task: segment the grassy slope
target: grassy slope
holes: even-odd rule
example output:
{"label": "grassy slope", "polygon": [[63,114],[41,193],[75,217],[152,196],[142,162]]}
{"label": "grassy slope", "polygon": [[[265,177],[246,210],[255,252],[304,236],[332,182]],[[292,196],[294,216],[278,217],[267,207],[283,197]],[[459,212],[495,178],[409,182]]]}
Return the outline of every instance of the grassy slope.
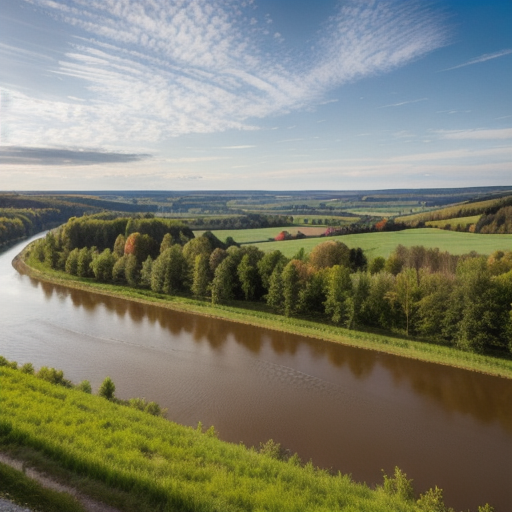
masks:
{"label": "grassy slope", "polygon": [[427,212],[423,212],[415,214],[402,216],[395,219],[395,221],[408,223],[409,222],[426,221],[432,219],[446,219],[455,217],[461,213],[470,210],[477,210],[482,212],[487,208],[492,207],[509,197],[501,197],[501,198],[469,203],[460,203],[460,204]]}
{"label": "grassy slope", "polygon": [[[415,504],[388,495],[381,489],[373,491],[364,485],[353,483],[348,476],[330,474],[316,469],[310,464],[302,466],[294,458],[284,462],[239,445],[223,442],[208,434],[130,409],[116,405],[102,398],[52,384],[3,366],[0,370],[1,387],[0,406],[3,413],[0,419],[0,447],[24,446],[41,453],[72,475],[79,475],[132,497],[130,509],[140,512],[160,510],[184,511],[305,511],[408,511],[417,510]],[[108,492],[103,498],[109,501]]]}
{"label": "grassy slope", "polygon": [[426,226],[430,227],[443,228],[447,225],[451,225],[452,228],[454,228],[458,225],[465,226],[468,224],[476,224],[482,215],[475,215],[475,216],[455,218],[451,218],[442,220],[434,221],[430,221],[426,222]]}
{"label": "grassy slope", "polygon": [[512,361],[460,351],[449,347],[377,334],[349,330],[332,325],[294,318],[289,318],[269,312],[263,304],[239,303],[212,306],[209,302],[183,297],[162,295],[146,290],[98,283],[91,279],[78,279],[62,272],[50,271],[40,266],[36,269],[37,263],[30,260],[31,268],[18,257],[15,263],[18,269],[38,279],[74,288],[91,290],[104,295],[115,296],[181,311],[248,324],[356,347],[373,350],[415,359],[432,362],[477,371],[507,378],[512,378]]}
{"label": "grassy slope", "polygon": [[433,228],[423,228],[392,232],[366,233],[334,237],[316,238],[278,242],[256,243],[256,245],[266,252],[278,249],[288,257],[292,257],[302,246],[308,253],[318,244],[324,241],[332,239],[345,243],[348,247],[353,248],[361,247],[369,259],[379,256],[388,257],[397,245],[401,244],[407,247],[422,245],[428,248],[438,247],[441,251],[447,251],[453,254],[463,254],[475,251],[481,254],[489,254],[499,249],[504,250],[512,250],[512,235],[483,235],[479,234],[445,231]]}

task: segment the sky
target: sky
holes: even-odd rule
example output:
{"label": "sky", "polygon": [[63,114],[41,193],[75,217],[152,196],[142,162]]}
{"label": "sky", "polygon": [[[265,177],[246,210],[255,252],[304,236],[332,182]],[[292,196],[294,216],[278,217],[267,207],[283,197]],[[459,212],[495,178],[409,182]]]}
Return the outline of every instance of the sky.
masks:
{"label": "sky", "polygon": [[0,11],[0,190],[348,190],[512,185],[512,4],[511,0],[57,0],[2,0]]}

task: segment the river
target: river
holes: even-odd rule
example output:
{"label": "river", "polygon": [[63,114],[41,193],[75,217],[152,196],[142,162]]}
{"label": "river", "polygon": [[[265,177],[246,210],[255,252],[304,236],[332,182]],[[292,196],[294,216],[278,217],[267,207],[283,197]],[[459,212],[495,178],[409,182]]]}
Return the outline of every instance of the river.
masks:
{"label": "river", "polygon": [[396,464],[407,473],[418,493],[436,485],[443,489],[447,505],[466,510],[488,502],[499,512],[512,511],[512,381],[467,371],[329,343],[230,322],[181,313],[43,283],[18,273],[10,263],[27,241],[0,254],[0,354],[19,363],[32,362],[36,368],[45,365],[64,370],[65,377],[75,382],[89,379],[95,392],[106,375],[116,383],[116,395],[122,398],[141,396],[168,408],[168,419],[187,425],[214,425],[224,440],[256,446],[271,438],[313,464],[352,474],[353,479],[373,485],[382,482],[382,468],[390,475]]}

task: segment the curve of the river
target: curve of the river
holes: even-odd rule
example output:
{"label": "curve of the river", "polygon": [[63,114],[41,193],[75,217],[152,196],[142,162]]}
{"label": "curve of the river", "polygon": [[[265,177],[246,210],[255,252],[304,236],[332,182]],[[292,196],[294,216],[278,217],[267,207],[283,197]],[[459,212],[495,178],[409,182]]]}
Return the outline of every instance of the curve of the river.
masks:
{"label": "curve of the river", "polygon": [[64,370],[65,376],[73,381],[90,380],[95,391],[106,375],[113,377],[119,398],[142,396],[169,408],[168,419],[187,425],[214,425],[224,440],[254,445],[271,438],[315,465],[351,473],[354,480],[374,484],[382,482],[381,468],[391,475],[396,464],[412,478],[417,493],[436,485],[443,488],[446,504],[464,510],[489,502],[499,512],[512,511],[512,381],[477,373],[324,342],[220,320],[191,315],[43,283],[19,274],[10,263],[27,241],[0,254],[0,354],[19,363],[32,362],[36,368],[46,364]]}

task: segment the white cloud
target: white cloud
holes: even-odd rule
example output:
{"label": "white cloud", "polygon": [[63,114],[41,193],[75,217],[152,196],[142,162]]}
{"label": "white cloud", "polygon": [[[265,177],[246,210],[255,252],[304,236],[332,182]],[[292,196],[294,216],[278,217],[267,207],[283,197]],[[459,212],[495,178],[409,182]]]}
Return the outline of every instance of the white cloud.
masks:
{"label": "white cloud", "polygon": [[429,99],[427,98],[422,98],[420,99],[413,100],[398,102],[398,103],[383,105],[385,106],[377,107],[380,108],[398,107],[401,106],[426,101]]}
{"label": "white cloud", "polygon": [[508,55],[512,53],[512,49],[506,49],[501,51],[490,54],[485,54],[481,56],[471,60],[465,63],[449,68],[445,69],[444,71],[452,70],[480,63],[497,58]]}
{"label": "white cloud", "polygon": [[[159,3],[149,0],[24,0],[40,7],[58,20],[85,35],[74,39],[73,48],[62,55],[54,74],[62,78],[68,89],[62,98],[38,97],[37,92],[25,93],[13,90],[13,104],[5,121],[9,127],[10,143],[20,145],[50,145],[75,144],[110,147],[154,144],[171,137],[187,134],[256,129],[257,120],[325,103],[325,95],[335,87],[366,76],[389,71],[443,45],[445,41],[442,21],[419,1],[363,2],[355,0],[342,3],[322,33],[313,53],[291,60],[281,55],[277,39],[270,35],[261,43],[261,31],[254,37],[255,11],[249,3],[245,8],[234,0],[175,0]],[[76,84],[87,90],[86,101],[77,100]],[[272,21],[266,16],[259,21]],[[267,51],[274,44],[274,52]]]}
{"label": "white cloud", "polygon": [[502,129],[491,129],[469,130],[465,130],[443,131],[439,132],[444,138],[454,140],[462,140],[466,139],[475,140],[493,140],[512,139],[512,128],[506,128]]}

